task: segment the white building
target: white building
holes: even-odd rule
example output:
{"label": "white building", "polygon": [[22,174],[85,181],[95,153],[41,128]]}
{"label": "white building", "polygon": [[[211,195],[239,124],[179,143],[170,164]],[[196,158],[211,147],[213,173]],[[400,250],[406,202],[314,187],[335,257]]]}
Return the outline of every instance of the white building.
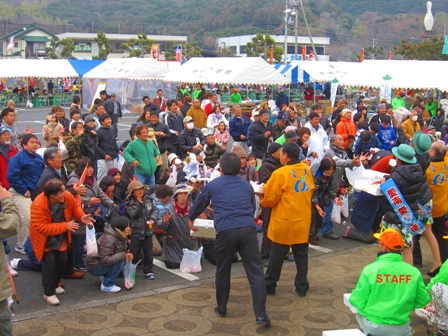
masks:
{"label": "white building", "polygon": [[[78,59],[92,59],[92,56],[97,56],[99,52],[98,44],[94,41],[98,34],[92,33],[71,33],[69,32],[56,35],[59,39],[68,38],[72,39],[75,44],[75,50],[72,55]],[[128,34],[110,34],[106,33],[106,36],[109,40],[111,51],[107,58],[120,58],[128,56],[120,45],[125,42],[132,38],[138,39],[138,35]],[[156,35],[147,35],[148,39],[153,40],[155,44],[159,44],[161,60],[163,60],[163,53],[174,43],[187,43],[187,36]]]}
{"label": "white building", "polygon": [[[252,42],[252,38],[256,35],[245,35],[241,36],[224,37],[216,39],[219,48],[227,47],[234,52],[236,56],[240,56],[245,57],[247,44],[248,42]],[[329,61],[329,55],[326,55],[325,47],[330,45],[330,38],[326,37],[313,37],[313,41],[320,61]],[[301,47],[306,45],[306,53],[308,56],[312,48],[310,38],[305,36],[298,36],[298,59],[301,60]],[[287,61],[290,62],[295,60],[295,36],[287,36]],[[285,40],[285,36],[277,35],[271,35],[278,47],[284,48]]]}

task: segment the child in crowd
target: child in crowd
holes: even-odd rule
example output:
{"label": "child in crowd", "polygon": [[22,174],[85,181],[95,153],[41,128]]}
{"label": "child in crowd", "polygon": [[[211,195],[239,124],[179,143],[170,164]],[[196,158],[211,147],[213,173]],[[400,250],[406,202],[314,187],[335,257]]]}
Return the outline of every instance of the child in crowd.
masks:
{"label": "child in crowd", "polygon": [[248,159],[248,163],[252,165],[258,173],[259,168],[261,168],[257,165],[257,161],[256,158],[254,154],[249,154]]}
{"label": "child in crowd", "polygon": [[227,149],[227,145],[230,140],[230,135],[228,131],[227,130],[227,126],[224,122],[220,122],[218,125],[218,127],[214,134],[216,142],[221,145],[221,146],[223,149]]}
{"label": "child in crowd", "polygon": [[132,262],[135,264],[140,260],[140,252],[143,248],[143,255],[144,259],[143,270],[145,277],[149,280],[154,280],[153,263],[153,239],[154,225],[158,219],[158,209],[154,204],[150,196],[144,192],[149,189],[147,186],[142,184],[138,181],[132,181],[127,188],[127,197],[128,199],[125,204],[127,213],[130,219],[131,232],[130,251],[135,257]]}

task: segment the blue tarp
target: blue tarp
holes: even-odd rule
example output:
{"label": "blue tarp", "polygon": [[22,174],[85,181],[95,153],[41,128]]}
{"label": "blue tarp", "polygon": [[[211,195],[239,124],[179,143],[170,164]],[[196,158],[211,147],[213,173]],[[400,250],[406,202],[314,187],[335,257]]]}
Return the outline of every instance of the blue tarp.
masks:
{"label": "blue tarp", "polygon": [[106,60],[68,60],[69,62],[81,78],[84,74],[85,74],[105,61]]}

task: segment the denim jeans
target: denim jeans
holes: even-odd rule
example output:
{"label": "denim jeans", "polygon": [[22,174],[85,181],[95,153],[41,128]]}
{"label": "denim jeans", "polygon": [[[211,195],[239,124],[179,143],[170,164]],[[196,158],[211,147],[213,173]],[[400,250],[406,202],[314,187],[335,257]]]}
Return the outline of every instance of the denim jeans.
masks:
{"label": "denim jeans", "polygon": [[82,258],[82,257],[84,250],[84,246],[86,243],[86,238],[84,234],[84,236],[80,236],[72,235],[73,252],[74,256],[74,267],[82,267],[84,266],[84,262]]}
{"label": "denim jeans", "polygon": [[154,174],[150,176],[144,175],[139,173],[135,170],[134,169],[134,174],[137,178],[139,182],[150,187],[154,186],[155,184],[155,178]]}
{"label": "denim jeans", "polygon": [[102,283],[104,287],[110,287],[116,284],[116,280],[122,271],[124,266],[124,261],[113,265],[109,266],[100,265],[90,271],[91,274],[95,276],[104,276]]}
{"label": "denim jeans", "polygon": [[325,215],[322,220],[322,234],[326,234],[330,233],[333,229],[333,225],[334,225],[331,218],[331,214],[333,209],[334,201],[332,200],[330,200],[330,205],[322,208],[325,213]]}

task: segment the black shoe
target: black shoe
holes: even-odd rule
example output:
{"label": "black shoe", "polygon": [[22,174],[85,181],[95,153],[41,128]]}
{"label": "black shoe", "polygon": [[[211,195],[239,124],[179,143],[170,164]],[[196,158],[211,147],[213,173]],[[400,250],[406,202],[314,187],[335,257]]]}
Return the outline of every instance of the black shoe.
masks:
{"label": "black shoe", "polygon": [[332,240],[339,240],[339,236],[336,235],[332,232],[330,232],[326,234],[321,235],[325,238]]}
{"label": "black shoe", "polygon": [[295,261],[294,257],[295,256],[289,253],[287,253],[285,257],[285,261],[286,260],[289,262],[293,262]]}
{"label": "black shoe", "polygon": [[269,318],[267,316],[265,317],[257,317],[256,319],[256,323],[259,325],[263,325],[265,327],[269,327],[271,326],[271,322]]}
{"label": "black shoe", "polygon": [[264,267],[268,267],[269,260],[267,259],[262,259],[262,262]]}
{"label": "black shoe", "polygon": [[305,297],[306,296],[306,292],[299,292],[297,288],[295,288],[295,292],[297,293],[299,297]]}
{"label": "black shoe", "polygon": [[272,288],[270,289],[266,289],[266,294],[269,295],[276,295],[276,291],[274,287],[272,290]]}
{"label": "black shoe", "polygon": [[433,271],[432,272],[430,271],[427,272],[428,276],[433,277],[434,277],[439,273],[440,269],[441,266],[438,267]]}
{"label": "black shoe", "polygon": [[226,317],[226,313],[222,313],[218,311],[218,307],[215,307],[214,310],[215,314],[220,317],[224,317],[222,318]]}

